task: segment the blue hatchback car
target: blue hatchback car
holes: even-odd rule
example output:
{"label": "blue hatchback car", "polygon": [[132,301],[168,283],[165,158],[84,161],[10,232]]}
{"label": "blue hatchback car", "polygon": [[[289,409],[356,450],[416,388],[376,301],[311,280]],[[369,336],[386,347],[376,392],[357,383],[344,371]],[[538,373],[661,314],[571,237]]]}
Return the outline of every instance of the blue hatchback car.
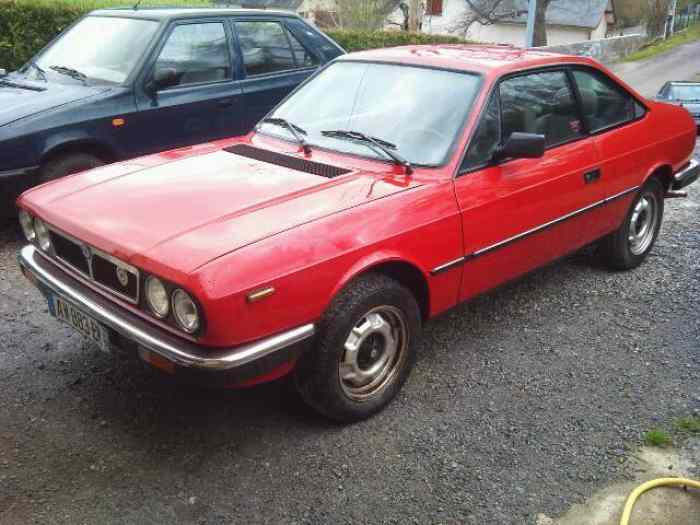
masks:
{"label": "blue hatchback car", "polygon": [[95,11],[77,21],[18,71],[0,77],[0,218],[15,215],[14,200],[23,190],[38,183],[108,163],[158,151],[245,133],[288,93],[321,66],[345,52],[340,46],[296,15],[285,12],[233,9],[112,9]]}

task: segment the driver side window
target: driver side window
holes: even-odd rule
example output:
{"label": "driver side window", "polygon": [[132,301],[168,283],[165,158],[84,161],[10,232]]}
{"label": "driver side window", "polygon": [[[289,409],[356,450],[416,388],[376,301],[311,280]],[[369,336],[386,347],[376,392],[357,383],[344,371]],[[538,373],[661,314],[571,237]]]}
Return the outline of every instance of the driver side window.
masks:
{"label": "driver side window", "polygon": [[154,70],[173,69],[177,79],[174,85],[179,86],[227,80],[232,78],[232,72],[227,37],[222,23],[198,23],[196,24],[185,24],[175,27],[169,36],[155,64]]}
{"label": "driver side window", "polygon": [[500,110],[498,100],[498,96],[493,93],[487,107],[482,116],[478,127],[471,141],[459,172],[469,171],[486,165],[493,157],[493,155],[500,143],[501,132],[500,127]]}

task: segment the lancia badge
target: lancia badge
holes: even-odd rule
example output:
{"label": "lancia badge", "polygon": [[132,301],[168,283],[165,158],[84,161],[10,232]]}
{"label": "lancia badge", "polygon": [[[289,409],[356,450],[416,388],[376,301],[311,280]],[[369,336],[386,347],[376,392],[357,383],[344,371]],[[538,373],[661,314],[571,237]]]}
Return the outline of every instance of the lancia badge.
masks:
{"label": "lancia badge", "polygon": [[123,287],[127,287],[129,279],[127,271],[123,268],[121,267],[117,267],[116,270],[116,275],[119,282]]}

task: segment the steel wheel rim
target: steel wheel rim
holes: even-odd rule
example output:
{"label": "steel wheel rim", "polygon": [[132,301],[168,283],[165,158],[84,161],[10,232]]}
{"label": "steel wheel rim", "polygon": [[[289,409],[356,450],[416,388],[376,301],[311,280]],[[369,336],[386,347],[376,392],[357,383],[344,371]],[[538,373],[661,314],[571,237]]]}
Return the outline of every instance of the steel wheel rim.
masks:
{"label": "steel wheel rim", "polygon": [[658,222],[658,209],[659,207],[656,194],[649,192],[642,195],[635,205],[630,218],[628,239],[630,250],[633,255],[640,255],[646,252],[652,244],[655,234]]}
{"label": "steel wheel rim", "polygon": [[395,378],[405,361],[408,338],[407,324],[402,311],[393,306],[377,306],[363,315],[350,331],[343,345],[343,353],[339,362],[339,378],[342,389],[348,397],[356,401],[365,401],[378,393]]}

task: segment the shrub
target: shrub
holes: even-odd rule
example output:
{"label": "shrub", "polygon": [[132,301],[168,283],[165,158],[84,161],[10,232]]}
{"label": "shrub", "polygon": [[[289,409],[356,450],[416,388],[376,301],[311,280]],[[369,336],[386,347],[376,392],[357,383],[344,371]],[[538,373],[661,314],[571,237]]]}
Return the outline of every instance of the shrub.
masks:
{"label": "shrub", "polygon": [[411,33],[400,31],[365,31],[343,30],[330,30],[325,32],[347,51],[351,52],[377,48],[416,44],[447,43],[464,43],[464,40],[456,37],[441,35],[435,35],[420,33]]}

